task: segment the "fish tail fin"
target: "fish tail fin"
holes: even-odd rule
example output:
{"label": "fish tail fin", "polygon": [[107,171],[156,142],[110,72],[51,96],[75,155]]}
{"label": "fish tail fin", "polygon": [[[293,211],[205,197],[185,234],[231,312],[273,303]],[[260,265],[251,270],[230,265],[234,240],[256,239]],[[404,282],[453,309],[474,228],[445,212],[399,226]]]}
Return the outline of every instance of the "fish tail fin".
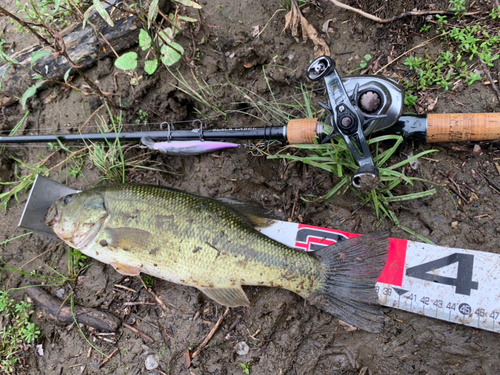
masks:
{"label": "fish tail fin", "polygon": [[389,241],[387,234],[374,234],[343,241],[312,253],[323,265],[323,282],[311,293],[306,298],[310,303],[334,315],[343,321],[365,331],[377,333],[383,329],[384,317],[375,288],[376,283],[386,263],[386,258]]}

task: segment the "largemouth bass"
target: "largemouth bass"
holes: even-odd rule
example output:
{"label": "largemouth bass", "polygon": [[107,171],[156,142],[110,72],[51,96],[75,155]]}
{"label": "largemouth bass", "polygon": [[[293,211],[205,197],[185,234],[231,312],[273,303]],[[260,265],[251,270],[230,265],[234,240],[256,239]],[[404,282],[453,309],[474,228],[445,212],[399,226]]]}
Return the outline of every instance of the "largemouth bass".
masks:
{"label": "largemouth bass", "polygon": [[62,198],[51,207],[46,218],[47,225],[66,243],[87,255],[112,266],[121,274],[134,276],[144,273],[179,284],[195,287],[220,304],[232,307],[250,305],[241,285],[280,287],[298,294],[310,303],[352,325],[369,332],[380,332],[383,326],[383,315],[374,286],[385,264],[388,241],[387,236],[371,235],[344,241],[312,253],[306,253],[288,247],[265,236],[252,227],[246,218],[226,205],[212,199],[200,197],[173,189],[158,186],[117,184],[96,188]]}

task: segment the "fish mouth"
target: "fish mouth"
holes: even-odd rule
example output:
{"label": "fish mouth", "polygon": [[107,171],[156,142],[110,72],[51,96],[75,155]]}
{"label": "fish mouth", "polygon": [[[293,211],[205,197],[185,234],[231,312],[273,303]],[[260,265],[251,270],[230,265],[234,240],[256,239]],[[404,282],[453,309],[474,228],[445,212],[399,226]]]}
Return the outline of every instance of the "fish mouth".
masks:
{"label": "fish mouth", "polygon": [[61,216],[61,210],[58,209],[56,204],[53,204],[49,209],[49,210],[45,218],[46,225],[53,230],[55,225],[59,220]]}

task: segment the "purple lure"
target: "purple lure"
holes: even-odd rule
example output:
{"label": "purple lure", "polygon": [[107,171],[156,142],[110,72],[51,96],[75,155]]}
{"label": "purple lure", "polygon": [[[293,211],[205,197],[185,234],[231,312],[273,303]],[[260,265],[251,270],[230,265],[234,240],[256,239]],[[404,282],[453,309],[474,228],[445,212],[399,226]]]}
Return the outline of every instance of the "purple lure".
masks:
{"label": "purple lure", "polygon": [[195,140],[197,141],[173,141],[155,142],[149,137],[143,137],[140,142],[149,148],[149,149],[158,151],[168,155],[177,155],[182,156],[197,155],[230,148],[236,148],[240,146],[234,143],[207,141]]}

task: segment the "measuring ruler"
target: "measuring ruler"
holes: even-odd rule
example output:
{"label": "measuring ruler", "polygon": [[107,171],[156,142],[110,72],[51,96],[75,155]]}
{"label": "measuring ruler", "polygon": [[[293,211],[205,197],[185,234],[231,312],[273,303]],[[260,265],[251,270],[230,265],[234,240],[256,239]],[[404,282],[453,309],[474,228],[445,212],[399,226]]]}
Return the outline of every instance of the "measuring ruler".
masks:
{"label": "measuring ruler", "polygon": [[[500,255],[478,251],[445,247],[398,239],[391,238],[387,261],[375,287],[378,294],[381,305],[455,323],[500,333]],[[262,233],[288,246],[307,251],[312,251],[359,235],[327,228],[281,221],[269,221],[268,226],[264,228],[258,228]]]}

